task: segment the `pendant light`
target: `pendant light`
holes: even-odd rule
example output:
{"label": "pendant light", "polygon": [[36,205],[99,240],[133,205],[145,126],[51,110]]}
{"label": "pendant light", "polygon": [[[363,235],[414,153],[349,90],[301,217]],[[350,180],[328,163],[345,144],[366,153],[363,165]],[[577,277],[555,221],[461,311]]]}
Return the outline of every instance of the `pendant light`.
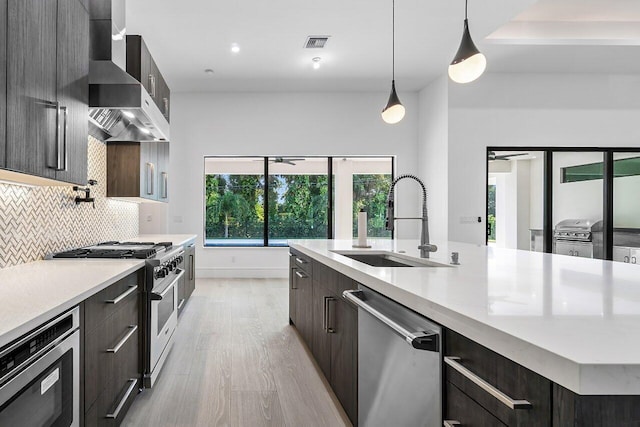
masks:
{"label": "pendant light", "polygon": [[449,67],[448,72],[449,76],[454,82],[461,83],[468,83],[473,81],[482,75],[486,68],[486,58],[478,49],[471,38],[468,25],[467,12],[467,0],[465,0],[465,10],[464,29],[462,39],[458,50],[454,58]]}
{"label": "pendant light", "polygon": [[398,97],[395,87],[395,0],[393,0],[392,3],[392,79],[391,92],[387,103],[381,114],[383,120],[389,124],[395,124],[401,121],[405,114],[405,109]]}

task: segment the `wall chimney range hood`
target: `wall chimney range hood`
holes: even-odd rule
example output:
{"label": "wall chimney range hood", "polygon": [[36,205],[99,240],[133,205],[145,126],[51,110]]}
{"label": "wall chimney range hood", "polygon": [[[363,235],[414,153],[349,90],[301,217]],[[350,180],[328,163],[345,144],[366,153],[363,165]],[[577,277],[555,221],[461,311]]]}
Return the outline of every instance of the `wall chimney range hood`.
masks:
{"label": "wall chimney range hood", "polygon": [[106,142],[117,142],[124,141],[135,142],[168,141],[170,137],[169,123],[143,85],[126,71],[126,33],[125,0],[90,0],[90,55],[89,84],[89,112],[90,134]]}

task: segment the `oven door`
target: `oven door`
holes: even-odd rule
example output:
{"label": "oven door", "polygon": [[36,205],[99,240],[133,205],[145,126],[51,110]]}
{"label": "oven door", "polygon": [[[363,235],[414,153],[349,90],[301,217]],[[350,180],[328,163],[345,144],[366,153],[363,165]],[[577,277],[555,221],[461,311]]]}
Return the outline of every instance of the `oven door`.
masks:
{"label": "oven door", "polygon": [[177,275],[168,278],[171,282],[166,286],[163,285],[169,281],[166,280],[157,287],[152,290],[150,297],[151,312],[150,321],[150,371],[152,377],[151,383],[155,382],[163,361],[169,351],[173,336],[174,331],[177,325],[178,299],[178,284],[180,280],[184,275],[184,270],[176,269]]}
{"label": "oven door", "polygon": [[46,427],[79,426],[79,331],[76,331],[0,387],[0,426],[41,426]]}

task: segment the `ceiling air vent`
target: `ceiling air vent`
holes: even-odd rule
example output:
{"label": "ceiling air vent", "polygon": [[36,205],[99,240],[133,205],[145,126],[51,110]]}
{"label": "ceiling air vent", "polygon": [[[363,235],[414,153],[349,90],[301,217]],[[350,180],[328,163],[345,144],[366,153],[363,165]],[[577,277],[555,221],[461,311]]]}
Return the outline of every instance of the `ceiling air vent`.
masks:
{"label": "ceiling air vent", "polygon": [[324,47],[330,36],[309,36],[307,39],[304,47],[309,49],[314,48],[324,48]]}

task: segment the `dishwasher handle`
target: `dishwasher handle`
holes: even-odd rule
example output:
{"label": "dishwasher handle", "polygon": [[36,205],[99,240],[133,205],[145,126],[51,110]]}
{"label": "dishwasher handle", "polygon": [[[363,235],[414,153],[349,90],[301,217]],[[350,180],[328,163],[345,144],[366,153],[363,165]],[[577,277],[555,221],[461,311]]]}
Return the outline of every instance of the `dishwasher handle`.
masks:
{"label": "dishwasher handle", "polygon": [[401,325],[373,307],[365,302],[361,297],[364,293],[360,290],[344,290],[343,297],[379,320],[390,328],[400,336],[415,349],[435,352],[439,351],[439,334],[431,331],[418,331],[412,332],[405,328]]}

